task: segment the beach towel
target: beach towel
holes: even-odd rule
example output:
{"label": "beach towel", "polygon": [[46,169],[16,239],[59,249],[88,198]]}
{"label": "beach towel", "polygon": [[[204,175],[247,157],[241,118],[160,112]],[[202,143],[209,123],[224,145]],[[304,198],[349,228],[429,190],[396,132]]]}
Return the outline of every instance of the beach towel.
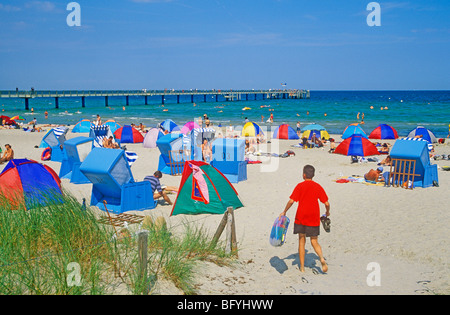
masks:
{"label": "beach towel", "polygon": [[136,160],[137,160],[138,156],[135,152],[129,151],[125,151],[126,158],[130,167],[133,165]]}
{"label": "beach towel", "polygon": [[337,183],[363,183],[367,185],[384,186],[384,182],[380,182],[368,181],[363,178],[365,177],[357,176],[343,176],[345,177],[341,177],[334,181]]}

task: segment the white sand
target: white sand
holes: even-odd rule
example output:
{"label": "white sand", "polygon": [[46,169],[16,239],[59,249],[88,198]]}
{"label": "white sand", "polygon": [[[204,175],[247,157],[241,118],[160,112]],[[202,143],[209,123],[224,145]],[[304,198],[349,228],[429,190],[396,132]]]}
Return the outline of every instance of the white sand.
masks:
{"label": "white sand", "polygon": [[[262,148],[263,152],[284,152],[292,149],[297,155],[286,158],[263,159],[263,164],[248,165],[248,180],[235,185],[245,206],[235,212],[239,254],[239,259],[234,267],[219,267],[211,263],[202,263],[196,276],[199,294],[388,294],[450,294],[449,271],[449,236],[450,172],[439,170],[439,187],[407,189],[366,185],[362,183],[335,183],[341,172],[345,176],[362,175],[371,168],[376,168],[376,163],[350,164],[350,157],[328,154],[327,149],[308,149],[292,148],[298,141],[273,141],[271,148]],[[269,243],[269,234],[275,218],[282,212],[294,187],[301,179],[302,167],[311,163],[316,169],[315,180],[323,186],[329,196],[331,207],[331,233],[325,233],[322,227],[319,240],[329,267],[328,274],[320,272],[320,263],[308,239],[306,249],[306,270],[303,274],[299,271],[298,244],[297,236],[292,234],[296,205],[287,213],[291,220],[286,242],[282,247],[272,247]],[[40,161],[42,150],[33,147],[39,144],[45,133],[27,133],[20,130],[0,130],[0,146],[10,143],[15,151],[15,158],[28,158]],[[181,232],[181,224],[187,220],[203,226],[213,234],[223,215],[170,216],[171,207],[159,204],[156,209],[137,213],[155,217],[164,215],[170,228]],[[137,153],[139,157],[132,169],[135,178],[138,182],[157,169],[159,150],[143,148],[142,144],[127,144],[128,149]],[[64,179],[62,184],[80,200],[84,197],[90,202],[91,184],[75,185]],[[380,286],[369,286],[367,281],[374,269],[367,270],[369,263],[376,263],[380,268]],[[164,175],[161,182],[167,185],[178,186],[182,177]],[[446,144],[435,147],[438,154],[450,154],[450,146]],[[179,294],[169,285],[160,287],[161,294]],[[60,162],[43,162],[59,173]],[[278,165],[273,172],[261,172],[272,165]],[[435,161],[439,166],[450,165],[450,161]],[[68,138],[84,135],[68,132]]]}

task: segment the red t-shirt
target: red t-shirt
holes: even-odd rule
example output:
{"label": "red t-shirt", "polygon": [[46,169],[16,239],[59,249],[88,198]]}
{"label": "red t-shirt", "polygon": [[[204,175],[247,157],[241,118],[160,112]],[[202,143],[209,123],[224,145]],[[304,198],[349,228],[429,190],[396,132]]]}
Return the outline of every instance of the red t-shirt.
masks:
{"label": "red t-shirt", "polygon": [[323,203],[328,202],[328,197],[321,185],[311,180],[305,180],[297,185],[289,198],[298,203],[298,207],[295,219],[295,224],[300,224],[308,226],[320,226],[320,207],[318,202],[319,200]]}

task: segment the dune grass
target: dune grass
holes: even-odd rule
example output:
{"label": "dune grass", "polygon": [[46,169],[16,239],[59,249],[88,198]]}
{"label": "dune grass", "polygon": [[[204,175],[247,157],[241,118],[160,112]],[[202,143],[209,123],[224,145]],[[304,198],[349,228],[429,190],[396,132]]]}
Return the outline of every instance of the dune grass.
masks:
{"label": "dune grass", "polygon": [[184,233],[173,235],[168,227],[151,224],[144,227],[149,231],[148,248],[148,275],[143,283],[138,274],[138,259],[136,231],[143,227],[133,226],[117,237],[111,226],[99,224],[94,209],[88,208],[83,210],[79,202],[66,192],[61,203],[48,202],[45,206],[37,205],[31,209],[11,209],[4,197],[0,196],[0,295],[80,295],[129,294],[142,294],[147,286],[153,286],[159,279],[165,279],[173,282],[177,288],[185,294],[195,294],[195,271],[198,261],[209,261],[222,265],[230,264],[233,259],[225,254],[223,244],[212,242],[211,237],[203,228],[186,224]]}

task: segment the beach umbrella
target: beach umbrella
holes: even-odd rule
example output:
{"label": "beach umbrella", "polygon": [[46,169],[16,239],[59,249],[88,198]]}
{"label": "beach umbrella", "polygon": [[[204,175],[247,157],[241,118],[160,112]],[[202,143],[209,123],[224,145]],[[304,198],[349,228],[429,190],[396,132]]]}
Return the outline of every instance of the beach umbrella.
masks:
{"label": "beach umbrella", "polygon": [[116,120],[108,120],[102,125],[106,125],[109,126],[110,130],[114,133],[117,129],[121,128],[122,126],[116,122],[114,121]]}
{"label": "beach umbrella", "polygon": [[314,124],[310,124],[302,128],[301,129],[302,132],[309,130],[317,130],[321,131],[322,130],[326,130],[326,128],[319,124],[313,123]]}
{"label": "beach umbrella", "polygon": [[187,134],[192,130],[196,128],[200,128],[198,124],[193,121],[189,121],[191,122],[187,122],[181,129],[181,133],[186,135]]}
{"label": "beach umbrella", "polygon": [[53,202],[60,201],[58,196],[62,196],[61,183],[60,179],[53,169],[46,165],[41,164],[33,160],[23,159],[12,159],[6,166],[0,175],[0,196],[1,194],[0,202],[5,201],[15,209],[22,205],[29,209],[37,205],[44,205],[49,202]]}
{"label": "beach umbrella", "polygon": [[142,143],[144,140],[144,138],[140,132],[136,129],[128,125],[126,125],[116,130],[114,133],[115,138],[120,140],[121,143]]}
{"label": "beach umbrella", "polygon": [[254,137],[258,135],[263,135],[263,133],[261,127],[257,124],[253,122],[247,122],[244,126],[241,133],[243,137]]}
{"label": "beach umbrella", "polygon": [[166,120],[161,123],[160,122],[160,127],[165,131],[171,132],[179,126],[174,122],[174,121],[170,119],[166,119]]}
{"label": "beach umbrella", "polygon": [[435,136],[431,131],[426,128],[422,126],[419,126],[417,127],[409,133],[408,137],[410,137],[415,138],[413,137],[418,137],[422,138],[426,140],[430,143],[434,143],[438,141],[437,140]]}
{"label": "beach umbrella", "polygon": [[360,135],[365,138],[368,139],[368,138],[366,134],[362,128],[361,129],[360,125],[355,123],[356,124],[351,124],[348,126],[346,128],[343,133],[342,138],[342,139],[346,139],[352,136],[353,135]]}
{"label": "beach umbrella", "polygon": [[396,130],[392,127],[386,124],[381,124],[371,132],[369,136],[369,139],[396,139],[398,138],[398,134]]}
{"label": "beach umbrella", "polygon": [[352,135],[339,144],[335,149],[334,153],[339,154],[350,156],[365,156],[378,155],[380,154],[378,150],[374,144],[367,139],[360,135]]}
{"label": "beach umbrella", "polygon": [[326,130],[307,130],[302,133],[302,138],[306,137],[310,141],[314,133],[316,136],[316,138],[320,139],[325,138],[323,139],[327,140],[331,137],[330,136]]}
{"label": "beach umbrella", "polygon": [[12,120],[26,120],[23,116],[19,115],[17,115],[10,118]]}
{"label": "beach umbrella", "polygon": [[286,124],[282,124],[276,128],[273,134],[273,138],[278,139],[283,139],[294,140],[299,139],[299,137],[296,132],[290,125]]}

